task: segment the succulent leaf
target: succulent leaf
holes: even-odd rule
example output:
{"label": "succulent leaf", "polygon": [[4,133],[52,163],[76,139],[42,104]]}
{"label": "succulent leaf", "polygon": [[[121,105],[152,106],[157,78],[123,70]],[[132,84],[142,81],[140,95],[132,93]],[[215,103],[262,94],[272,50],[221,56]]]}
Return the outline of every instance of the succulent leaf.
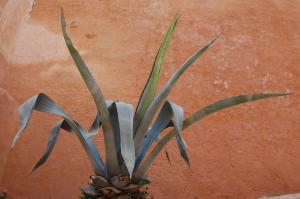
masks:
{"label": "succulent leaf", "polygon": [[124,162],[128,170],[129,176],[131,177],[134,168],[135,160],[135,150],[133,138],[133,110],[132,105],[121,102],[116,102],[112,105],[116,107],[119,125],[120,138],[121,152]]}
{"label": "succulent leaf", "polygon": [[30,172],[29,175],[39,167],[45,163],[50,155],[56,143],[59,133],[60,129],[64,127],[62,126],[67,126],[69,127],[68,123],[64,120],[62,120],[60,121],[54,125],[48,138],[48,144],[46,149],[43,155],[42,156],[34,166]]}
{"label": "succulent leaf", "polygon": [[182,129],[184,113],[182,107],[181,107],[170,101],[166,101],[161,109],[159,114],[154,123],[152,128],[150,129],[140,150],[137,156],[137,158],[135,168],[138,168],[139,166],[153,142],[159,138],[160,138],[160,134],[163,130],[167,128],[171,121],[174,125],[177,133],[176,138],[178,146],[180,150],[181,155],[188,165],[189,165],[189,159],[186,152],[186,145],[183,138],[182,137],[181,132],[182,134]]}
{"label": "succulent leaf", "polygon": [[[88,132],[93,135],[97,134],[99,129],[101,126],[101,119],[99,114],[97,111],[95,118],[92,123],[90,127]],[[107,100],[106,103],[106,107],[109,109],[114,101],[110,100]]]}
{"label": "succulent leaf", "polygon": [[181,156],[189,167],[190,167],[190,163],[188,155],[186,150],[187,148],[186,142],[185,142],[183,137],[182,136],[183,121],[184,117],[184,113],[183,108],[179,106],[174,103],[170,102],[170,104],[172,111],[173,115],[172,122],[176,131],[177,134],[176,137],[177,144],[180,151]]}
{"label": "succulent leaf", "polygon": [[152,127],[147,134],[146,138],[145,139],[142,144],[142,146],[137,155],[136,163],[135,164],[135,168],[138,168],[145,155],[152,144],[155,140],[166,127],[172,119],[172,111],[169,100],[168,102],[167,100],[162,107]]}
{"label": "succulent leaf", "polygon": [[105,166],[92,139],[86,139],[86,134],[80,126],[60,107],[52,100],[46,95],[42,93],[32,97],[20,106],[19,111],[20,114],[19,129],[13,140],[12,147],[14,147],[16,143],[24,131],[27,126],[32,114],[33,109],[43,112],[51,113],[55,115],[63,117],[69,126],[68,128],[72,128],[72,130],[76,135],[79,139],[85,150],[90,160],[94,170],[96,174],[103,175],[105,174]]}
{"label": "succulent leaf", "polygon": [[158,51],[153,65],[152,70],[149,76],[146,84],[140,97],[136,110],[134,118],[134,130],[136,130],[140,123],[145,113],[145,112],[153,99],[156,91],[159,79],[161,70],[163,65],[163,61],[176,26],[179,16],[178,12],[175,17],[173,19],[169,27],[162,43]]}
{"label": "succulent leaf", "polygon": [[[217,101],[217,102],[207,106],[192,114],[191,116],[184,120],[183,125],[183,130],[187,128],[196,122],[209,115],[213,113],[229,107],[248,102],[267,98],[283,96],[291,94],[292,93],[258,93],[260,94],[242,95],[228,98],[223,100]],[[133,178],[134,181],[138,181],[144,176],[148,169],[159,153],[174,136],[176,136],[176,129],[172,129],[169,133],[165,135],[153,149],[146,159],[134,173]]]}
{"label": "succulent leaf", "polygon": [[[32,97],[22,104],[19,109],[20,115],[19,130],[13,140],[12,147],[14,147],[16,143],[25,130],[32,115],[33,110],[50,113],[64,118],[54,125],[48,138],[48,144],[46,149],[41,157],[36,163],[30,173],[34,171],[46,162],[52,151],[56,143],[61,128],[73,133],[77,136],[85,150],[90,160],[95,173],[90,182],[90,188],[83,189],[84,194],[96,197],[106,197],[125,196],[122,192],[129,193],[139,191],[140,187],[150,182],[145,175],[147,171],[157,156],[172,138],[176,137],[177,144],[181,155],[189,167],[190,165],[189,157],[186,150],[187,146],[182,136],[182,131],[196,122],[213,113],[229,107],[248,102],[267,98],[288,95],[291,93],[263,93],[247,95],[243,95],[232,97],[218,101],[199,110],[184,120],[184,113],[181,107],[167,100],[167,97],[175,84],[187,69],[216,41],[218,37],[212,40],[198,50],[180,66],[156,96],[155,95],[164,59],[179,17],[178,13],[170,25],[157,53],[153,66],[134,113],[131,105],[117,101],[105,101],[102,92],[81,56],[73,45],[72,41],[67,32],[63,10],[61,10],[61,23],[63,35],[68,49],[74,62],[95,102],[97,109],[97,113],[89,131],[85,131],[76,121],[51,99],[42,93]],[[106,157],[106,166],[101,158],[99,153],[93,140],[93,135],[97,134],[100,126],[102,126],[104,138]],[[162,138],[160,135],[162,131],[169,127],[175,127]],[[148,151],[154,141],[158,142],[147,156]],[[159,109],[161,110],[151,128],[151,124]],[[165,150],[168,161],[170,162],[169,153]]]}
{"label": "succulent leaf", "polygon": [[92,95],[98,111],[102,120],[102,125],[104,136],[105,143],[106,161],[108,169],[109,176],[115,176],[120,172],[120,168],[118,162],[116,147],[113,129],[110,119],[110,115],[106,106],[104,97],[94,78],[80,55],[73,45],[71,39],[67,33],[66,28],[66,24],[64,16],[63,9],[61,11],[61,21],[62,29],[65,41],[71,55],[84,81],[91,94]]}
{"label": "succulent leaf", "polygon": [[219,37],[216,37],[216,38],[209,42],[203,47],[198,50],[175,72],[162,89],[154,99],[151,103],[144,115],[140,124],[137,130],[134,138],[136,149],[140,149],[140,144],[145,136],[145,132],[147,132],[147,129],[152,121],[157,111],[160,107],[165,101],[171,89],[177,81],[190,65],[196,61],[216,40]]}

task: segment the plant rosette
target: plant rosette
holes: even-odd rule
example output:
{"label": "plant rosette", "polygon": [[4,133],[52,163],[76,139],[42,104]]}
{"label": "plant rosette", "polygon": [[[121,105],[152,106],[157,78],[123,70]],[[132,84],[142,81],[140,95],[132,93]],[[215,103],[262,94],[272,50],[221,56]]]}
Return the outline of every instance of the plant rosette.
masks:
{"label": "plant rosette", "polygon": [[[274,97],[289,95],[290,93],[279,92],[273,93],[259,93],[235,96],[221,100],[199,109],[185,119],[183,108],[167,99],[168,95],[175,84],[187,69],[216,41],[218,37],[214,38],[199,49],[183,63],[160,90],[156,92],[165,54],[173,34],[179,15],[175,16],[169,27],[161,45],[158,50],[152,69],[135,109],[132,105],[124,102],[106,100],[89,69],[73,44],[68,34],[65,19],[62,10],[61,17],[62,32],[68,49],[74,62],[94,100],[97,110],[96,116],[89,130],[86,130],[77,122],[61,107],[45,94],[41,93],[30,98],[19,107],[20,117],[19,130],[13,140],[12,147],[14,147],[29,123],[33,110],[50,113],[63,118],[54,125],[48,138],[48,145],[43,155],[35,164],[30,173],[34,171],[45,163],[53,150],[58,138],[61,129],[73,134],[78,138],[90,161],[94,174],[90,178],[89,187],[81,189],[85,198],[92,198],[111,199],[124,198],[142,199],[147,196],[147,190],[143,190],[150,182],[146,175],[150,167],[159,154],[172,139],[176,139],[180,154],[186,164],[190,167],[190,162],[187,151],[187,145],[183,137],[184,130],[204,118],[218,111],[244,103]],[[104,140],[105,154],[106,160],[101,156],[94,141],[93,137],[98,134],[101,127]],[[166,133],[161,133],[167,129],[170,130]]]}

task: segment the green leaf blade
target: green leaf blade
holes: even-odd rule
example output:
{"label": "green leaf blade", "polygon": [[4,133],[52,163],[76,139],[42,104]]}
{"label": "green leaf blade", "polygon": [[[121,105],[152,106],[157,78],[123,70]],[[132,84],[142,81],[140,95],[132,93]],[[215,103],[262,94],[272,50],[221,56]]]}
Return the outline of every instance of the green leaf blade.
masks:
{"label": "green leaf blade", "polygon": [[144,138],[145,134],[146,131],[147,133],[147,129],[151,123],[157,111],[160,107],[165,101],[172,88],[177,81],[190,65],[193,63],[208,49],[219,37],[216,37],[198,50],[188,59],[184,63],[172,76],[151,103],[149,107],[145,113],[139,126],[136,132],[135,139],[135,144],[137,149],[139,149]]}
{"label": "green leaf blade", "polygon": [[169,27],[162,43],[157,53],[154,64],[153,65],[152,70],[149,76],[146,84],[140,97],[136,110],[134,118],[134,130],[136,130],[140,123],[146,111],[154,97],[157,87],[159,79],[163,64],[163,61],[166,53],[174,31],[176,27],[177,22],[179,18],[179,14],[177,13],[175,17],[173,19]]}

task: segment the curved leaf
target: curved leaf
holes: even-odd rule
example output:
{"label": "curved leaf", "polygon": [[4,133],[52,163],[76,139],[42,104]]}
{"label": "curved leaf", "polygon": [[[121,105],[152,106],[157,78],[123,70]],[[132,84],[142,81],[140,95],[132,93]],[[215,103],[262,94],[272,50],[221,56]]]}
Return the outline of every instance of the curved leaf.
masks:
{"label": "curved leaf", "polygon": [[102,120],[102,125],[104,136],[105,143],[106,161],[108,169],[109,176],[117,176],[120,171],[117,156],[115,141],[112,124],[111,125],[110,116],[108,110],[106,106],[104,97],[101,91],[91,73],[80,55],[73,45],[71,39],[67,33],[66,29],[66,25],[63,10],[62,8],[61,13],[61,24],[64,37],[66,44],[73,59],[87,87],[92,95],[98,111]]}
{"label": "curved leaf", "polygon": [[87,139],[87,133],[83,131],[83,129],[60,107],[52,100],[46,95],[42,93],[32,97],[22,104],[19,109],[20,115],[19,130],[15,136],[13,140],[12,147],[14,147],[19,138],[23,134],[24,130],[27,126],[32,114],[33,109],[43,112],[46,112],[63,117],[66,122],[69,126],[65,128],[67,129],[72,128],[72,131],[76,134],[84,148],[90,160],[94,170],[96,174],[103,175],[105,174],[105,165],[100,157],[99,153],[92,139]]}
{"label": "curved leaf", "polygon": [[120,142],[121,144],[120,138],[121,140],[120,135],[120,130],[118,114],[116,106],[116,102],[113,102],[111,106],[109,108],[110,115],[112,124],[114,129],[115,137],[116,148],[118,155],[119,163],[121,163],[120,158],[121,145]]}
{"label": "curved leaf", "polygon": [[89,133],[93,134],[93,135],[97,133],[98,133],[98,131],[101,125],[101,119],[99,113],[97,113],[95,118],[89,129]]}
{"label": "curved leaf", "polygon": [[133,138],[133,110],[131,105],[121,102],[114,102],[113,105],[117,111],[118,121],[119,125],[121,152],[122,156],[125,164],[128,170],[129,176],[131,177],[134,168],[135,160],[135,150]]}
{"label": "curved leaf", "polygon": [[140,123],[144,115],[144,114],[154,97],[159,79],[161,70],[162,69],[163,61],[176,26],[179,16],[178,12],[175,17],[173,19],[169,27],[162,43],[157,53],[154,64],[153,65],[152,70],[149,76],[146,84],[141,95],[137,106],[136,109],[134,117],[134,131],[136,130]]}
{"label": "curved leaf", "polygon": [[[90,127],[88,133],[89,131],[89,136],[92,136],[97,134],[99,129],[101,126],[101,119],[99,114],[98,111],[93,122]],[[106,107],[109,109],[114,101],[110,100],[107,100],[106,103]]]}
{"label": "curved leaf", "polygon": [[172,119],[172,110],[169,101],[167,101],[163,106],[152,127],[147,134],[147,135],[137,155],[136,163],[135,164],[135,168],[138,168],[145,155],[152,144],[155,140],[166,127]]}
{"label": "curved leaf", "polygon": [[135,168],[138,168],[139,166],[153,142],[154,141],[161,139],[160,137],[160,133],[166,128],[167,128],[171,121],[174,125],[177,133],[176,137],[178,146],[180,150],[181,155],[188,165],[189,165],[189,160],[188,156],[186,152],[186,145],[181,135],[182,129],[183,118],[184,116],[182,107],[179,106],[169,101],[166,101],[161,109],[159,114],[155,121],[153,126],[149,131],[141,148],[137,156],[136,165],[135,163]]}
{"label": "curved leaf", "polygon": [[184,115],[183,108],[171,102],[170,103],[172,109],[173,117],[172,122],[175,128],[177,135],[176,134],[176,139],[181,156],[190,168],[190,164],[188,155],[186,150],[187,146],[181,134],[182,134],[183,122]]}
{"label": "curved leaf", "polygon": [[[56,143],[56,142],[60,129],[61,128],[69,132],[73,133],[72,128],[67,122],[66,120],[62,120],[55,124],[55,125],[52,129],[48,139],[48,143],[47,148],[42,156],[34,166],[32,170],[30,171],[29,175],[39,167],[45,163],[50,155]],[[90,129],[88,135],[87,133],[86,138],[88,138],[96,134],[101,124],[101,120],[100,119],[99,114],[97,114],[95,119]],[[76,125],[80,126],[76,123],[75,121]]]}
{"label": "curved leaf", "polygon": [[175,84],[180,77],[190,65],[200,57],[209,47],[211,45],[215,42],[218,37],[216,37],[216,38],[209,42],[203,47],[193,54],[172,76],[168,81],[166,84],[154,99],[145,113],[135,135],[134,139],[136,147],[136,149],[139,149],[140,144],[142,141],[145,135],[145,133],[147,129],[151,123],[155,115],[155,114],[159,108],[165,101],[174,84]]}
{"label": "curved leaf", "polygon": [[[183,125],[183,129],[185,129],[201,119],[213,113],[229,107],[248,102],[267,98],[274,97],[283,96],[291,94],[292,93],[261,93],[257,94],[247,95],[242,95],[229,98],[222,100],[219,101],[199,110],[191,115],[190,117],[184,120]],[[175,136],[176,136],[176,130],[174,129],[167,134],[166,134],[154,148],[147,158],[143,163],[137,170],[138,171],[134,172],[133,178],[136,182],[137,181],[143,177],[150,166],[159,153],[171,139]]]}
{"label": "curved leaf", "polygon": [[[66,120],[62,120],[55,124],[55,125],[52,129],[48,139],[48,145],[43,155],[39,160],[34,166],[29,175],[35,170],[39,167],[46,162],[52,151],[56,143],[56,142],[60,129],[61,128],[67,131],[68,132],[72,132],[73,134],[72,127],[70,127]],[[92,136],[98,133],[98,130],[101,125],[101,120],[99,114],[97,113],[95,118],[88,132],[85,137],[88,139]],[[112,101],[107,101],[106,104],[108,108],[112,105]],[[80,127],[81,129],[80,125],[75,122],[79,129]]]}
{"label": "curved leaf", "polygon": [[34,166],[29,174],[29,175],[35,170],[46,162],[52,151],[56,143],[58,135],[59,135],[60,128],[65,128],[62,126],[67,126],[67,129],[70,130],[68,123],[64,120],[62,120],[60,121],[54,125],[48,138],[48,144],[46,149],[43,155],[42,156]]}

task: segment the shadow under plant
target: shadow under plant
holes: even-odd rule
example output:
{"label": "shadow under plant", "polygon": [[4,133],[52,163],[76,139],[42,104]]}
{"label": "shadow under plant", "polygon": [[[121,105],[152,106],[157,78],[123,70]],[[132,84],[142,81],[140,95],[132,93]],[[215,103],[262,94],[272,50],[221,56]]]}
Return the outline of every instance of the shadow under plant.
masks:
{"label": "shadow under plant", "polygon": [[[61,22],[64,39],[72,57],[80,73],[94,100],[97,110],[97,114],[89,130],[85,130],[75,120],[50,98],[46,95],[42,93],[32,97],[20,106],[20,123],[19,129],[13,141],[12,148],[24,131],[30,119],[33,110],[50,113],[64,118],[55,124],[49,136],[46,150],[42,156],[34,166],[30,173],[45,163],[52,151],[56,143],[61,128],[76,135],[80,141],[90,161],[94,171],[94,174],[90,176],[89,186],[82,189],[83,198],[100,198],[104,199],[113,198],[130,198],[139,199],[146,198],[148,193],[146,187],[151,182],[146,174],[153,161],[171,139],[175,138],[180,151],[181,156],[189,167],[189,158],[186,149],[186,144],[182,136],[183,130],[205,117],[217,111],[236,105],[243,103],[266,98],[287,95],[291,93],[262,93],[236,96],[218,101],[195,112],[185,120],[183,108],[172,102],[167,99],[169,93],[174,85],[191,64],[195,62],[217,39],[217,37],[209,42],[197,51],[181,65],[160,91],[156,93],[156,91],[164,58],[178,20],[179,16],[175,16],[157,53],[150,75],[142,92],[137,106],[134,111],[132,105],[118,101],[106,101],[94,78],[82,58],[74,47],[70,38],[66,30],[66,25],[62,9],[61,18]],[[102,127],[105,144],[106,161],[103,160],[93,140],[93,136],[97,134],[100,127]],[[162,136],[161,132],[169,127],[171,131]]]}
{"label": "shadow under plant", "polygon": [[7,198],[7,194],[6,191],[2,191],[4,192],[0,192],[0,199],[6,199]]}

